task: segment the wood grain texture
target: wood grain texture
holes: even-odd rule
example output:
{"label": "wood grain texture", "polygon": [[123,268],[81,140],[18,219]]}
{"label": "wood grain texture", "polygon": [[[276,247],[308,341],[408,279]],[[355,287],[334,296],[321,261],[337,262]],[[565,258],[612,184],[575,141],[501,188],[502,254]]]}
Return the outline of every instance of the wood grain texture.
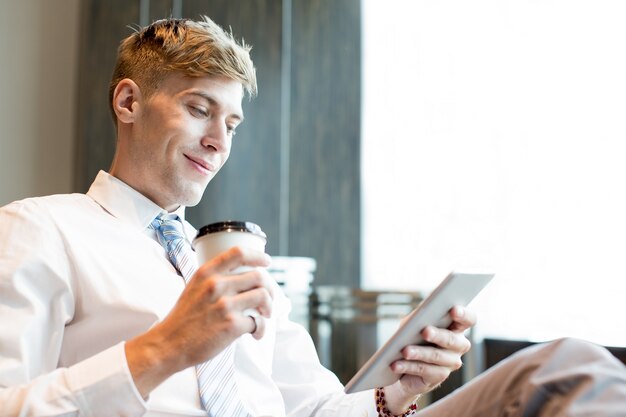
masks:
{"label": "wood grain texture", "polygon": [[318,260],[316,283],[323,285],[333,284],[358,287],[360,272],[360,61],[360,0],[293,0],[292,39],[291,127],[290,222],[289,227],[290,255],[311,256]]}
{"label": "wood grain texture", "polygon": [[79,192],[85,192],[100,169],[108,170],[115,152],[115,134],[113,121],[109,110],[108,87],[115,62],[117,49],[120,41],[133,32],[129,25],[139,23],[139,1],[113,0],[104,2],[96,0],[84,0],[81,5],[81,39],[79,65],[77,124],[76,173],[75,189]]}
{"label": "wood grain texture", "polygon": [[173,12],[173,0],[150,0],[149,5],[149,9],[148,22],[151,23],[157,20],[171,17]]}

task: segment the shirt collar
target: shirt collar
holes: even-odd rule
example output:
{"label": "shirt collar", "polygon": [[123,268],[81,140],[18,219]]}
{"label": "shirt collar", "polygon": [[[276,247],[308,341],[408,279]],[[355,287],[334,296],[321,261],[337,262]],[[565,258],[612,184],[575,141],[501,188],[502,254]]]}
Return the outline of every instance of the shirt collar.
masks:
{"label": "shirt collar", "polygon": [[[155,217],[166,211],[142,194],[117,178],[103,171],[99,171],[87,194],[107,211],[117,218],[141,229],[147,228]],[[174,213],[180,217],[184,225],[185,213],[185,206],[180,206]]]}

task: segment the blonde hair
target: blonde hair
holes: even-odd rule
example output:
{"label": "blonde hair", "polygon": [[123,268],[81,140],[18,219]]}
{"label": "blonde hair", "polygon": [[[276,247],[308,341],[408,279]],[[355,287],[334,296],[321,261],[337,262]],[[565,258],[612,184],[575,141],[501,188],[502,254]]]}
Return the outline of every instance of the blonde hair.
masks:
{"label": "blonde hair", "polygon": [[190,77],[215,76],[223,76],[241,83],[250,98],[256,95],[257,89],[255,69],[249,54],[251,47],[242,42],[238,43],[234,38],[232,32],[227,32],[205,15],[198,21],[187,19],[165,19],[156,21],[150,25],[137,31],[122,41],[118,49],[117,61],[109,87],[109,100],[114,121],[116,117],[112,107],[113,95],[117,85],[123,78],[129,78],[138,84],[145,96],[149,96],[166,76],[174,71]]}

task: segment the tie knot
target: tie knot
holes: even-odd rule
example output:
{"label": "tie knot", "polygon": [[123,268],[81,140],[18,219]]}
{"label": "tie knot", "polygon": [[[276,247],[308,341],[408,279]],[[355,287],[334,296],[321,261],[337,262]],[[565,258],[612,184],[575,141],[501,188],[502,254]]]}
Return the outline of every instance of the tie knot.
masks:
{"label": "tie knot", "polygon": [[172,214],[161,214],[151,222],[151,227],[155,229],[159,243],[163,246],[167,253],[170,261],[186,280],[190,279],[197,266],[195,254],[190,244],[185,235],[182,222],[178,215]]}
{"label": "tie knot", "polygon": [[151,225],[157,232],[158,236],[168,242],[179,239],[186,239],[182,222],[179,216],[175,214],[161,214],[152,221]]}

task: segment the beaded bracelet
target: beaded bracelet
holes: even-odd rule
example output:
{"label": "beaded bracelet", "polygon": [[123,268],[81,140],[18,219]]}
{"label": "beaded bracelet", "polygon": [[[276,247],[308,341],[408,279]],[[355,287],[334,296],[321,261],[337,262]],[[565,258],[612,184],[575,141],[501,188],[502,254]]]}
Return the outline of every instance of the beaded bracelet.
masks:
{"label": "beaded bracelet", "polygon": [[384,389],[382,388],[375,388],[375,395],[376,409],[378,413],[378,417],[407,417],[412,415],[416,413],[417,409],[417,405],[415,402],[410,405],[407,411],[400,415],[394,415],[388,410],[385,398]]}

